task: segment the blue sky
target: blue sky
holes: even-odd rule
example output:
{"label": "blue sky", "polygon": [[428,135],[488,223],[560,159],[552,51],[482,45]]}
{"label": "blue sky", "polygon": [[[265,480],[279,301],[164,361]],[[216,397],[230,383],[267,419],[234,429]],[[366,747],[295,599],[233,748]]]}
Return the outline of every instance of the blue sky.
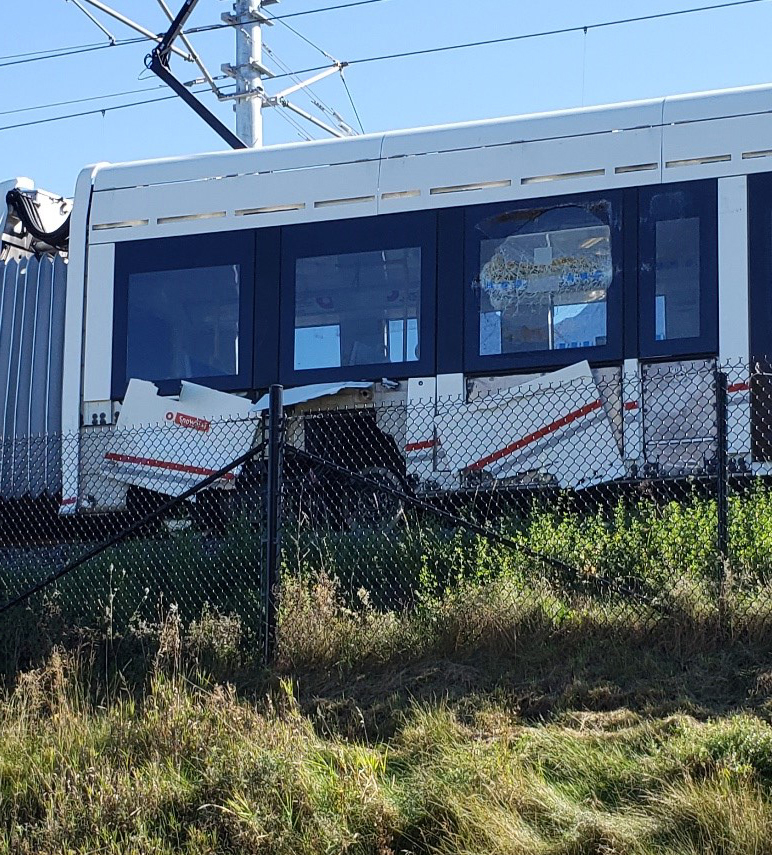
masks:
{"label": "blue sky", "polygon": [[[352,67],[346,71],[347,80],[367,132],[548,110],[772,81],[772,62],[768,46],[772,25],[772,0],[750,5],[592,31],[541,38],[490,47]],[[339,60],[598,22],[717,3],[722,0],[538,0],[387,0],[373,5],[294,18],[287,22]],[[71,194],[79,170],[89,162],[133,160],[222,149],[221,141],[179,101],[169,102],[36,126],[0,130],[0,179],[24,175],[50,191]],[[0,67],[0,127],[166,94],[166,90],[42,111],[10,112],[43,104],[157,86],[156,80],[143,69],[147,45],[131,45],[46,61]],[[2,0],[0,19],[0,57],[104,40],[104,36],[68,0]],[[322,64],[322,55],[278,23],[265,31],[265,42],[286,65],[296,69]],[[213,72],[234,58],[233,33],[225,30],[194,36],[195,45]],[[113,6],[156,32],[165,29],[165,20],[156,0],[109,0]],[[320,97],[354,123],[353,111],[338,77],[332,77],[315,87]],[[271,109],[265,118],[267,144],[299,140],[298,133]],[[232,6],[228,0],[201,0],[189,26],[212,24]],[[334,0],[284,0],[269,11],[284,14],[333,5]],[[174,66],[181,79],[196,77],[195,68],[181,61]],[[118,38],[132,36],[119,22],[107,23]],[[227,105],[216,107],[223,120],[233,125],[231,108]],[[299,104],[313,109],[305,96],[295,96]],[[307,125],[311,136],[324,136]],[[168,0],[176,10],[182,0]]]}

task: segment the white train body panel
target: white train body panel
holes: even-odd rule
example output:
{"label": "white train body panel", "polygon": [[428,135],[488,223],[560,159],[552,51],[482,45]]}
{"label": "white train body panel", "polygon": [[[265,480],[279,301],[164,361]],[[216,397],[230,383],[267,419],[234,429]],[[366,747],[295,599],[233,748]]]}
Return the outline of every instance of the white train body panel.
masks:
{"label": "white train body panel", "polygon": [[[616,479],[651,465],[664,473],[668,456],[663,450],[681,442],[683,459],[669,469],[670,475],[697,464],[715,438],[715,419],[708,418],[714,403],[684,382],[679,387],[663,364],[704,365],[700,372],[712,372],[716,362],[748,361],[752,351],[749,318],[753,315],[749,262],[749,180],[758,173],[772,173],[772,86],[739,89],[355,138],[88,168],[78,179],[69,256],[61,428],[66,435],[86,430],[93,413],[112,412],[121,400],[115,393],[116,258],[126,242],[328,224],[409,212],[452,212],[466,206],[548,199],[574,198],[577,194],[610,193],[715,180],[718,288],[716,351],[647,356],[629,351],[593,366],[593,375],[572,367],[570,352],[561,365],[533,369],[443,367],[438,356],[434,371],[400,376],[400,391],[376,391],[375,402],[416,400],[394,436],[406,455],[408,473],[433,484],[459,486],[471,466],[562,419],[548,390],[567,373],[579,370],[591,390],[577,411],[599,400],[584,432],[575,428],[564,446],[562,427],[484,466],[490,476],[515,480],[539,470],[563,485],[576,487]],[[751,456],[751,400],[748,377],[729,377],[729,453],[738,458]],[[64,511],[86,506],[84,476],[78,473],[77,455],[64,458],[62,498]],[[576,442],[610,449],[604,471],[577,468]],[[505,420],[479,396],[514,388]],[[484,438],[471,436],[463,420],[485,420]],[[266,390],[253,384],[236,391],[253,399]],[[455,418],[460,406],[448,398],[464,398],[465,419]],[[355,378],[377,383],[377,376]]]}

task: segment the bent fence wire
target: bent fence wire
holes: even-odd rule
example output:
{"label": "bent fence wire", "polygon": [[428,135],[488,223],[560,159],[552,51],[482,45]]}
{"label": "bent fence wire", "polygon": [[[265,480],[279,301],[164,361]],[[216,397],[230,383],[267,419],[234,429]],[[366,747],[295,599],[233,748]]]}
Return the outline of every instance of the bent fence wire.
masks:
{"label": "bent fence wire", "polygon": [[505,609],[541,609],[556,619],[575,613],[628,616],[644,628],[673,615],[713,614],[733,632],[772,613],[768,584],[772,570],[772,375],[761,365],[723,366],[704,361],[645,367],[635,375],[583,367],[515,384],[511,377],[469,380],[461,398],[437,398],[433,384],[378,384],[347,407],[334,397],[282,409],[276,388],[269,417],[202,424],[172,423],[146,427],[90,425],[78,435],[4,443],[0,471],[0,629],[4,643],[23,644],[19,635],[40,633],[54,640],[119,636],[159,625],[171,610],[187,625],[213,615],[238,621],[243,650],[268,656],[304,634],[303,615],[290,601],[323,586],[342,613],[376,627],[379,615],[436,610],[449,597],[494,596]]}
{"label": "bent fence wire", "polygon": [[[211,616],[238,616],[240,641],[255,650],[264,645],[266,585],[263,556],[262,492],[265,449],[260,422],[232,421],[209,424],[206,437],[166,426],[85,429],[79,437],[43,438],[3,445],[4,486],[8,492],[0,504],[0,637],[4,645],[23,649],[16,660],[25,661],[24,650],[46,649],[52,643],[75,643],[84,638],[120,638],[132,633],[140,636],[162,625],[172,612],[185,626]],[[76,508],[63,499],[62,470],[78,473],[81,489]],[[30,474],[43,472],[34,495],[29,495]],[[60,457],[53,466],[50,459],[58,452]]]}
{"label": "bent fence wire", "polygon": [[[408,390],[389,391],[392,403],[324,409],[312,402],[287,413],[284,468],[282,580],[331,587],[344,613],[357,616],[377,634],[378,622],[368,619],[388,611],[438,612],[449,598],[468,597],[470,603],[485,590],[513,613],[539,608],[555,619],[590,613],[600,619],[626,616],[644,629],[665,618],[705,617],[733,632],[772,616],[770,592],[772,529],[772,378],[759,366],[721,366],[701,361],[671,365],[649,365],[632,377],[614,369],[582,370],[514,383],[511,378],[483,378],[467,382],[463,399],[441,399],[430,389],[421,400],[408,400]],[[297,643],[302,629],[285,622],[279,633]]]}

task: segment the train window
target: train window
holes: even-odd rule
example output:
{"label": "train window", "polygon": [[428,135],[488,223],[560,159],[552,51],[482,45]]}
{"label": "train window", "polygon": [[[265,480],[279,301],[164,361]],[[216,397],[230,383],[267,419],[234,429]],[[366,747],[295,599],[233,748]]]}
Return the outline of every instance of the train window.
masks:
{"label": "train window", "polygon": [[174,391],[181,380],[191,380],[222,389],[250,388],[251,370],[253,238],[248,232],[121,244],[116,249],[114,371],[114,396],[121,397],[129,378],[155,381],[165,391]]}
{"label": "train window", "polygon": [[678,185],[641,189],[639,199],[639,319],[641,357],[649,357],[712,354],[717,349],[717,254],[716,187],[715,182],[692,182]]}
{"label": "train window", "polygon": [[282,378],[286,383],[306,383],[325,380],[397,378],[432,372],[434,365],[433,349],[436,266],[436,216],[433,212],[320,223],[284,228],[282,239]]}
{"label": "train window", "polygon": [[421,247],[330,255],[298,259],[296,263],[295,292],[295,337],[294,366],[296,370],[418,361],[420,345],[419,324],[421,287]]}
{"label": "train window", "polygon": [[142,379],[162,379],[237,375],[239,359],[239,313],[240,269],[238,265],[133,273],[128,280],[127,376]]}
{"label": "train window", "polygon": [[467,226],[468,320],[471,327],[467,345],[467,363],[470,368],[557,366],[587,358],[596,360],[617,358],[621,352],[621,282],[621,237],[616,193],[601,197],[589,196],[534,201],[469,209],[466,216]]}

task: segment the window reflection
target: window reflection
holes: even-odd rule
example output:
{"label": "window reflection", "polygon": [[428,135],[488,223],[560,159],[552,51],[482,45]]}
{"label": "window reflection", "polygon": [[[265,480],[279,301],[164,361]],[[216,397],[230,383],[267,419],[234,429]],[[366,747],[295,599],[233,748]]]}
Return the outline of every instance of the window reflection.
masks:
{"label": "window reflection", "polygon": [[478,223],[477,230],[481,232],[479,277],[480,303],[480,355],[487,355],[602,346],[607,342],[607,294],[614,275],[611,246],[610,204],[604,200],[585,206],[571,205],[508,212]]}
{"label": "window reflection", "polygon": [[138,273],[129,275],[128,293],[127,377],[150,380],[178,379],[236,375],[239,370],[239,305],[240,271],[238,264],[220,266]]}
{"label": "window reflection", "polygon": [[297,370],[418,361],[420,348],[421,249],[410,248],[301,258],[295,264],[295,343],[294,366]]}
{"label": "window reflection", "polygon": [[300,370],[319,367],[340,367],[341,363],[340,332],[340,325],[330,325],[296,328],[295,333],[295,359],[294,366],[295,370]]}
{"label": "window reflection", "polygon": [[667,340],[699,337],[700,331],[700,217],[689,218],[660,220],[656,224],[656,289],[655,296],[656,340]]}

